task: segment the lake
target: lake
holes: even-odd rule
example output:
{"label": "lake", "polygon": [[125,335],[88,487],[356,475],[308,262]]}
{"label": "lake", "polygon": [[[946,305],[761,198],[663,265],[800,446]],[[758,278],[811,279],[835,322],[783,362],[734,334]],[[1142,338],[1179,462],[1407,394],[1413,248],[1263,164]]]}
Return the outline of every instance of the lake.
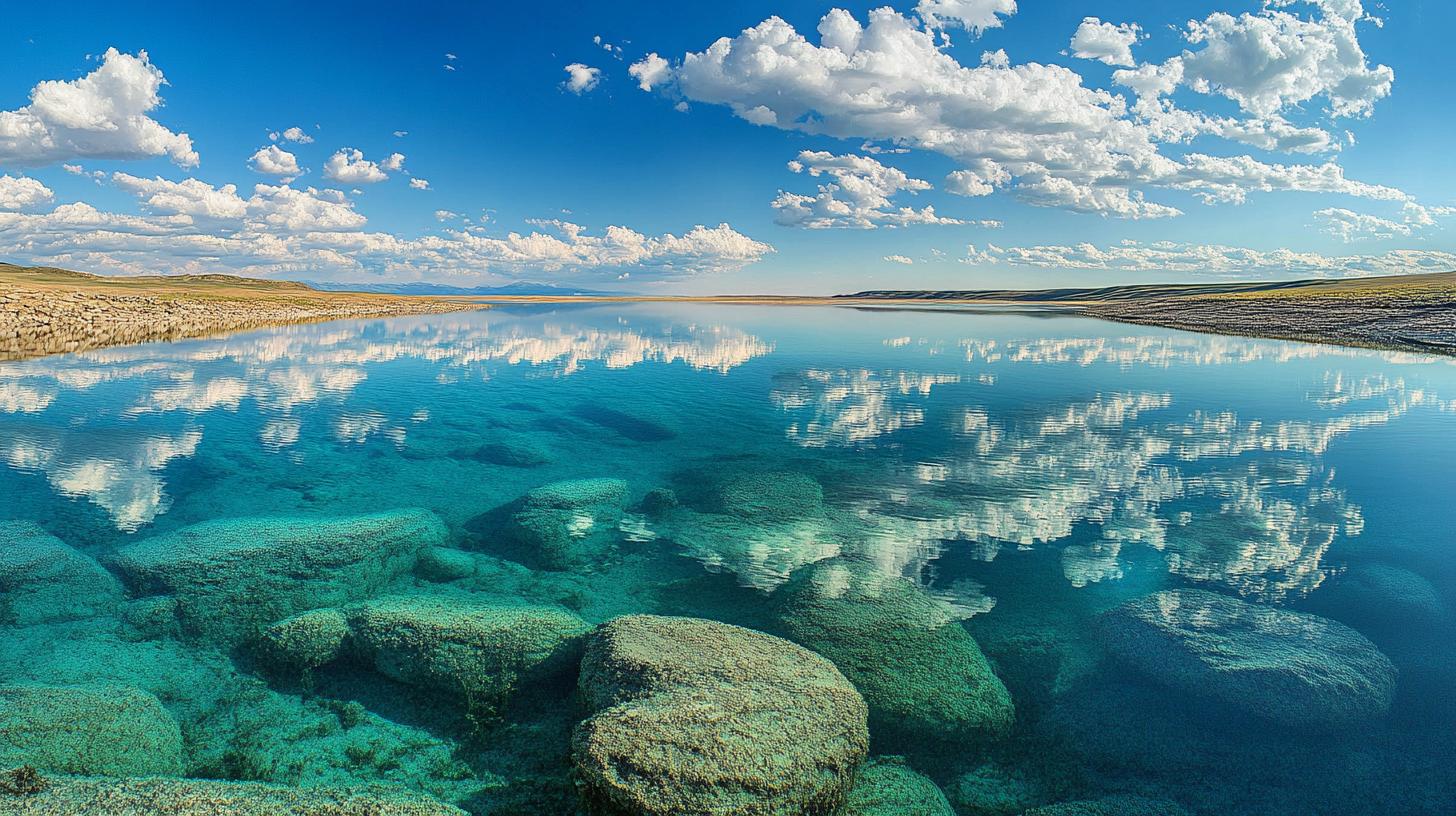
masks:
{"label": "lake", "polygon": [[566,813],[577,807],[572,731],[597,709],[576,692],[579,637],[596,624],[633,613],[713,619],[789,639],[830,660],[868,705],[869,754],[944,792],[923,813],[1016,814],[1063,802],[1101,800],[1101,808],[1040,813],[1445,814],[1456,812],[1456,359],[1188,333],[1101,322],[1058,311],[639,304],[502,307],[475,313],[299,326],[0,364],[0,705],[50,723],[85,705],[33,690],[75,686],[138,699],[88,729],[131,729],[115,754],[0,735],[0,763],[113,776],[179,775],[309,786],[397,786],[479,813]]}

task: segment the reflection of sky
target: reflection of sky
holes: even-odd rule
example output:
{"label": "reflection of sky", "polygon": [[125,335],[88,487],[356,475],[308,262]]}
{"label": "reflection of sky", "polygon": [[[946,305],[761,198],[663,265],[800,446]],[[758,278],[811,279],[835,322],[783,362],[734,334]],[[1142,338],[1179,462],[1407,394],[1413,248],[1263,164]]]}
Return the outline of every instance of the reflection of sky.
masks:
{"label": "reflection of sky", "polygon": [[[1456,404],[1390,375],[1326,371],[1300,400],[1302,417],[1246,415],[1238,402],[1259,392],[1222,396],[1229,409],[1185,408],[1174,392],[1095,393],[1090,399],[996,401],[985,389],[931,400],[929,383],[997,383],[984,372],[957,377],[906,370],[827,372],[813,368],[796,375],[779,375],[771,402],[788,413],[785,436],[802,446],[857,446],[870,439],[904,443],[925,456],[901,462],[899,481],[887,482],[882,499],[865,501],[866,527],[896,542],[884,568],[912,573],[939,554],[935,541],[967,542],[989,560],[1002,544],[1029,546],[1061,543],[1064,576],[1076,587],[1123,577],[1129,546],[1160,551],[1169,572],[1190,580],[1216,583],[1269,600],[1309,593],[1331,573],[1325,557],[1338,536],[1357,537],[1365,529],[1361,507],[1349,501],[1322,457],[1336,440],[1364,429],[1385,425],[1418,408],[1456,410]],[[961,341],[967,361],[1028,375],[1046,364],[1166,369],[1208,366],[1328,362],[1371,357],[1371,352],[1208,336]],[[898,336],[882,343],[888,348],[938,350],[939,345]],[[1379,354],[1393,363],[1451,365],[1447,358]],[[1197,390],[1197,381],[1165,374],[1154,382]],[[915,446],[914,429],[923,425],[941,438]],[[1097,530],[1091,540],[1073,533],[1084,523]],[[920,541],[921,558],[909,557],[906,541]],[[896,387],[907,382],[926,383],[924,388]],[[1055,367],[1041,375],[1056,381]],[[1193,406],[1211,395],[1196,394]]]}
{"label": "reflection of sky", "polygon": [[[428,409],[394,420],[374,409],[349,409],[350,397],[380,365],[410,361],[422,362],[440,371],[474,371],[490,363],[529,367],[564,377],[596,364],[612,371],[647,364],[681,363],[693,370],[725,374],[743,363],[771,352],[773,346],[745,332],[718,325],[663,325],[637,331],[619,322],[607,328],[562,322],[491,321],[489,319],[372,322],[366,330],[329,325],[288,327],[213,340],[123,347],[0,365],[0,415],[23,417],[31,424],[4,427],[0,437],[0,457],[15,470],[41,473],[59,495],[86,498],[104,510],[118,529],[133,532],[169,509],[163,471],[170,462],[194,456],[203,437],[203,419],[221,412],[236,413],[248,403],[267,417],[254,434],[265,450],[278,451],[297,445],[305,433],[300,410],[328,403],[341,409],[329,426],[330,436],[341,444],[359,446],[377,436],[403,447],[411,424],[429,421]],[[182,415],[190,427],[165,433],[137,422],[146,415]],[[89,424],[97,410],[108,417],[104,427]]]}
{"label": "reflection of sky", "polygon": [[[1132,564],[1157,563],[1174,575],[1271,600],[1302,596],[1329,577],[1331,549],[1344,539],[1372,536],[1369,512],[1328,459],[1344,438],[1397,431],[1413,413],[1442,421],[1456,411],[1456,370],[1447,359],[1156,331],[1129,337],[1127,327],[1088,321],[1007,323],[976,315],[938,316],[939,336],[922,335],[923,317],[842,312],[702,307],[667,314],[627,306],[287,327],[217,339],[121,348],[0,365],[0,454],[13,484],[92,504],[123,532],[142,529],[189,495],[174,466],[200,458],[198,474],[258,466],[257,488],[238,475],[229,488],[309,492],[320,502],[387,494],[389,501],[431,502],[429,493],[398,497],[384,474],[493,473],[441,464],[454,450],[508,433],[557,454],[545,469],[506,473],[502,494],[532,480],[620,474],[643,493],[685,462],[747,453],[770,461],[815,460],[853,488],[824,484],[831,500],[823,513],[771,523],[702,516],[662,528],[685,553],[756,588],[771,590],[804,564],[844,557],[885,576],[920,575],[950,548],[990,560],[1004,547],[1057,547],[1066,581],[1081,587],[1124,578]],[[644,445],[572,418],[587,402],[672,428],[678,436]],[[984,611],[996,602],[965,580],[935,590],[958,616]],[[473,490],[437,490],[465,518],[481,511]],[[177,515],[215,513],[204,503]],[[1085,335],[1055,336],[1072,324]]]}

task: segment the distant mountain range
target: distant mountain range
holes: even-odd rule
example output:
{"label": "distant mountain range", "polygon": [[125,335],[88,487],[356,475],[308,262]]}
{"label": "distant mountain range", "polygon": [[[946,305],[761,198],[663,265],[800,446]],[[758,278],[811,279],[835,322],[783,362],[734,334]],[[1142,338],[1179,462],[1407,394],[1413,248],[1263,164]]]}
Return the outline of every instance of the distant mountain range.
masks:
{"label": "distant mountain range", "polygon": [[408,295],[483,296],[616,296],[623,293],[566,287],[545,283],[519,282],[493,287],[461,287],[424,282],[388,283],[368,283],[306,282],[308,286],[319,290]]}

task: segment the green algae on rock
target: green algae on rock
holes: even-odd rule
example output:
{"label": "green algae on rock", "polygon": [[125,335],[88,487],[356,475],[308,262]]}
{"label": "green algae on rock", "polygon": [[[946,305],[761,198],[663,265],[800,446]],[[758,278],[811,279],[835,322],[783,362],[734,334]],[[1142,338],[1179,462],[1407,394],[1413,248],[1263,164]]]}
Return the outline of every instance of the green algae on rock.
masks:
{"label": "green algae on rock", "polygon": [[1152,799],[1131,795],[1117,795],[1097,799],[1073,801],[1039,807],[1026,811],[1022,816],[1189,816],[1188,811],[1176,803],[1161,799]]}
{"label": "green algae on rock", "polygon": [[492,717],[520,690],[542,687],[569,675],[579,655],[579,638],[592,628],[580,617],[560,607],[483,600],[468,593],[388,596],[341,609],[312,610],[273,625],[261,637],[263,655],[273,666],[294,671],[309,671],[347,654],[364,661],[386,677],[439,694],[452,695],[474,717]]}
{"label": "green algae on rock", "polygon": [[238,816],[465,816],[465,811],[428,798],[385,789],[357,791],[327,788],[293,788],[249,782],[151,778],[123,779],[42,775],[35,783],[39,790],[26,793],[11,792],[6,785],[0,784],[0,811],[10,816]]}
{"label": "green algae on rock", "polygon": [[123,593],[119,582],[92,558],[69,546],[34,523],[21,521],[0,521],[0,623],[22,626],[59,621],[82,619],[112,612],[120,603]]}
{"label": "green algae on rock", "polygon": [[178,724],[153,695],[133,688],[96,686],[84,687],[14,685],[0,687],[0,767],[26,764],[46,772],[120,776],[177,775],[183,771],[182,738]]}
{"label": "green algae on rock", "polygon": [[941,791],[932,780],[913,770],[900,757],[874,757],[862,767],[844,805],[835,816],[954,816],[955,812]]}
{"label": "green algae on rock", "polygon": [[508,516],[498,532],[511,555],[528,565],[551,570],[566,570],[587,565],[610,549],[627,503],[628,485],[624,480],[613,478],[589,478],[555,482],[530,491],[508,507]]}
{"label": "green algae on rock", "polygon": [[1010,696],[972,637],[944,605],[901,576],[883,574],[855,561],[836,561],[814,565],[775,593],[772,600],[779,625],[788,638],[830,659],[859,689],[869,706],[871,731],[876,738],[912,744],[935,738],[970,745],[1005,735],[1016,717]]}
{"label": "green algae on rock", "polygon": [[844,548],[842,536],[823,506],[823,488],[807,474],[770,468],[750,469],[743,463],[714,463],[701,469],[676,473],[672,502],[661,501],[667,496],[661,493],[650,505],[665,535],[711,571],[731,571],[742,585],[768,591],[786,582],[794,571],[805,565],[840,555]]}
{"label": "green algae on rock", "polygon": [[334,606],[371,597],[395,579],[413,569],[418,553],[425,547],[443,543],[447,532],[439,517],[425,510],[400,510],[368,515],[324,518],[294,517],[235,518],[204,522],[125,547],[110,559],[132,588],[143,595],[174,595],[184,632],[205,641],[226,645],[250,638],[271,623],[306,609]]}
{"label": "green algae on rock", "polygon": [[1343,624],[1317,616],[1258,605],[1203,590],[1174,589],[1130,601],[1104,614],[1099,625],[1102,642],[1123,662],[1169,687],[1213,699],[1285,725],[1318,728],[1336,727],[1380,717],[1389,709],[1394,695],[1396,671],[1391,661],[1363,636]]}
{"label": "green algae on rock", "polygon": [[572,751],[584,800],[590,812],[612,816],[650,816],[706,812],[719,816],[828,816],[843,804],[868,747],[865,704],[859,694],[829,661],[788,641],[740,627],[701,619],[632,615],[610,621],[588,636],[579,689],[593,715],[576,727]]}

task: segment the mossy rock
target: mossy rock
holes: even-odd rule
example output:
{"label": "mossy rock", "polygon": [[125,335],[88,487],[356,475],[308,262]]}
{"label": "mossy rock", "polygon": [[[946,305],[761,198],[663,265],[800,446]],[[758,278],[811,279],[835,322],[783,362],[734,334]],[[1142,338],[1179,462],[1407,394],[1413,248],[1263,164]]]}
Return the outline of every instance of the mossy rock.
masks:
{"label": "mossy rock", "polygon": [[348,609],[352,648],[368,658],[379,672],[396,680],[440,692],[458,694],[467,709],[477,716],[493,716],[518,692],[540,688],[570,675],[580,655],[580,637],[592,628],[583,619],[563,608],[544,605],[479,602],[464,594],[457,597],[404,595],[383,598]]}
{"label": "mossy rock", "polygon": [[805,474],[779,470],[763,470],[734,473],[712,483],[707,490],[707,511],[747,518],[764,518],[779,520],[820,514],[823,508],[823,489],[815,479]]}
{"label": "mossy rock", "polygon": [[786,582],[797,568],[840,555],[846,546],[842,528],[824,511],[822,487],[810,475],[773,468],[754,469],[742,462],[710,462],[699,468],[675,473],[674,503],[654,502],[655,529],[711,571],[731,571],[743,586],[770,591]]}
{"label": "mossy rock", "polygon": [[528,566],[552,570],[570,570],[588,565],[604,556],[617,539],[617,525],[621,521],[628,496],[628,486],[624,480],[612,478],[590,478],[556,482],[532,490],[510,505],[504,525],[499,529],[499,535],[510,555]]}
{"label": "mossy rock", "polygon": [[459,550],[441,547],[429,547],[421,552],[415,570],[416,575],[428,581],[446,583],[463,579],[474,575],[477,569],[474,558],[470,553]]}
{"label": "mossy rock", "polygon": [[133,688],[93,686],[83,687],[15,685],[0,687],[0,768],[25,764],[46,772],[125,776],[181,774],[183,766],[182,739],[178,724],[153,695]]}
{"label": "mossy rock", "polygon": [[588,637],[579,690],[592,713],[573,734],[573,754],[583,800],[590,812],[607,816],[652,816],[672,814],[713,814],[717,816],[828,816],[843,804],[868,748],[865,704],[857,691],[829,661],[785,640],[751,630],[707,620],[635,615],[608,621]]}
{"label": "mossy rock", "polygon": [[422,796],[386,790],[355,791],[326,788],[297,788],[246,782],[154,778],[118,779],[40,775],[38,779],[24,774],[24,788],[39,787],[32,792],[14,793],[16,771],[0,774],[0,811],[10,816],[231,816],[466,816],[463,810]]}
{"label": "mossy rock", "polygon": [[932,780],[913,770],[900,757],[875,757],[862,767],[843,807],[836,816],[955,816],[955,812],[941,791]]}
{"label": "mossy rock", "polygon": [[1101,616],[1098,629],[1103,643],[1118,659],[1162,684],[1182,692],[1209,698],[1284,725],[1313,728],[1336,728],[1380,717],[1391,707],[1397,673],[1391,661],[1360,633],[1333,620],[1251,603],[1203,590],[1178,589],[1164,591],[1125,603]]}
{"label": "mossy rock", "polygon": [[923,746],[928,741],[949,741],[964,749],[1006,735],[1016,717],[1011,697],[974,640],[946,606],[903,577],[881,574],[865,563],[843,560],[811,566],[773,594],[774,614],[785,636],[831,660],[860,690],[869,706],[871,734],[898,747]]}
{"label": "mossy rock", "polygon": [[343,652],[351,634],[349,620],[343,612],[335,608],[308,611],[276,623],[265,630],[259,640],[259,654],[265,664],[281,672],[305,674],[337,659]]}
{"label": "mossy rock", "polygon": [[487,602],[469,594],[389,596],[340,609],[313,610],[275,624],[261,638],[261,657],[276,671],[305,673],[347,655],[367,663],[388,678],[438,694],[447,695],[475,717],[494,717],[517,693],[567,683],[580,655],[580,637],[592,628],[582,618],[558,606]]}
{"label": "mossy rock", "polygon": [[141,595],[174,595],[180,622],[186,635],[215,644],[229,645],[251,638],[269,624],[305,610],[340,605],[374,596],[395,579],[411,571],[422,548],[443,544],[447,534],[443,522],[428,510],[402,510],[368,515],[318,518],[302,517],[233,518],[205,522],[125,547],[111,559],[128,584]]}
{"label": "mossy rock", "polygon": [[114,612],[121,602],[123,593],[120,583],[96,561],[53,536],[34,523],[23,521],[0,521],[0,623],[22,626],[87,618]]}
{"label": "mossy rock", "polygon": [[1119,795],[1097,799],[1073,801],[1034,808],[1025,812],[1023,816],[1189,816],[1189,812],[1178,804],[1167,800],[1153,799],[1130,795]]}

